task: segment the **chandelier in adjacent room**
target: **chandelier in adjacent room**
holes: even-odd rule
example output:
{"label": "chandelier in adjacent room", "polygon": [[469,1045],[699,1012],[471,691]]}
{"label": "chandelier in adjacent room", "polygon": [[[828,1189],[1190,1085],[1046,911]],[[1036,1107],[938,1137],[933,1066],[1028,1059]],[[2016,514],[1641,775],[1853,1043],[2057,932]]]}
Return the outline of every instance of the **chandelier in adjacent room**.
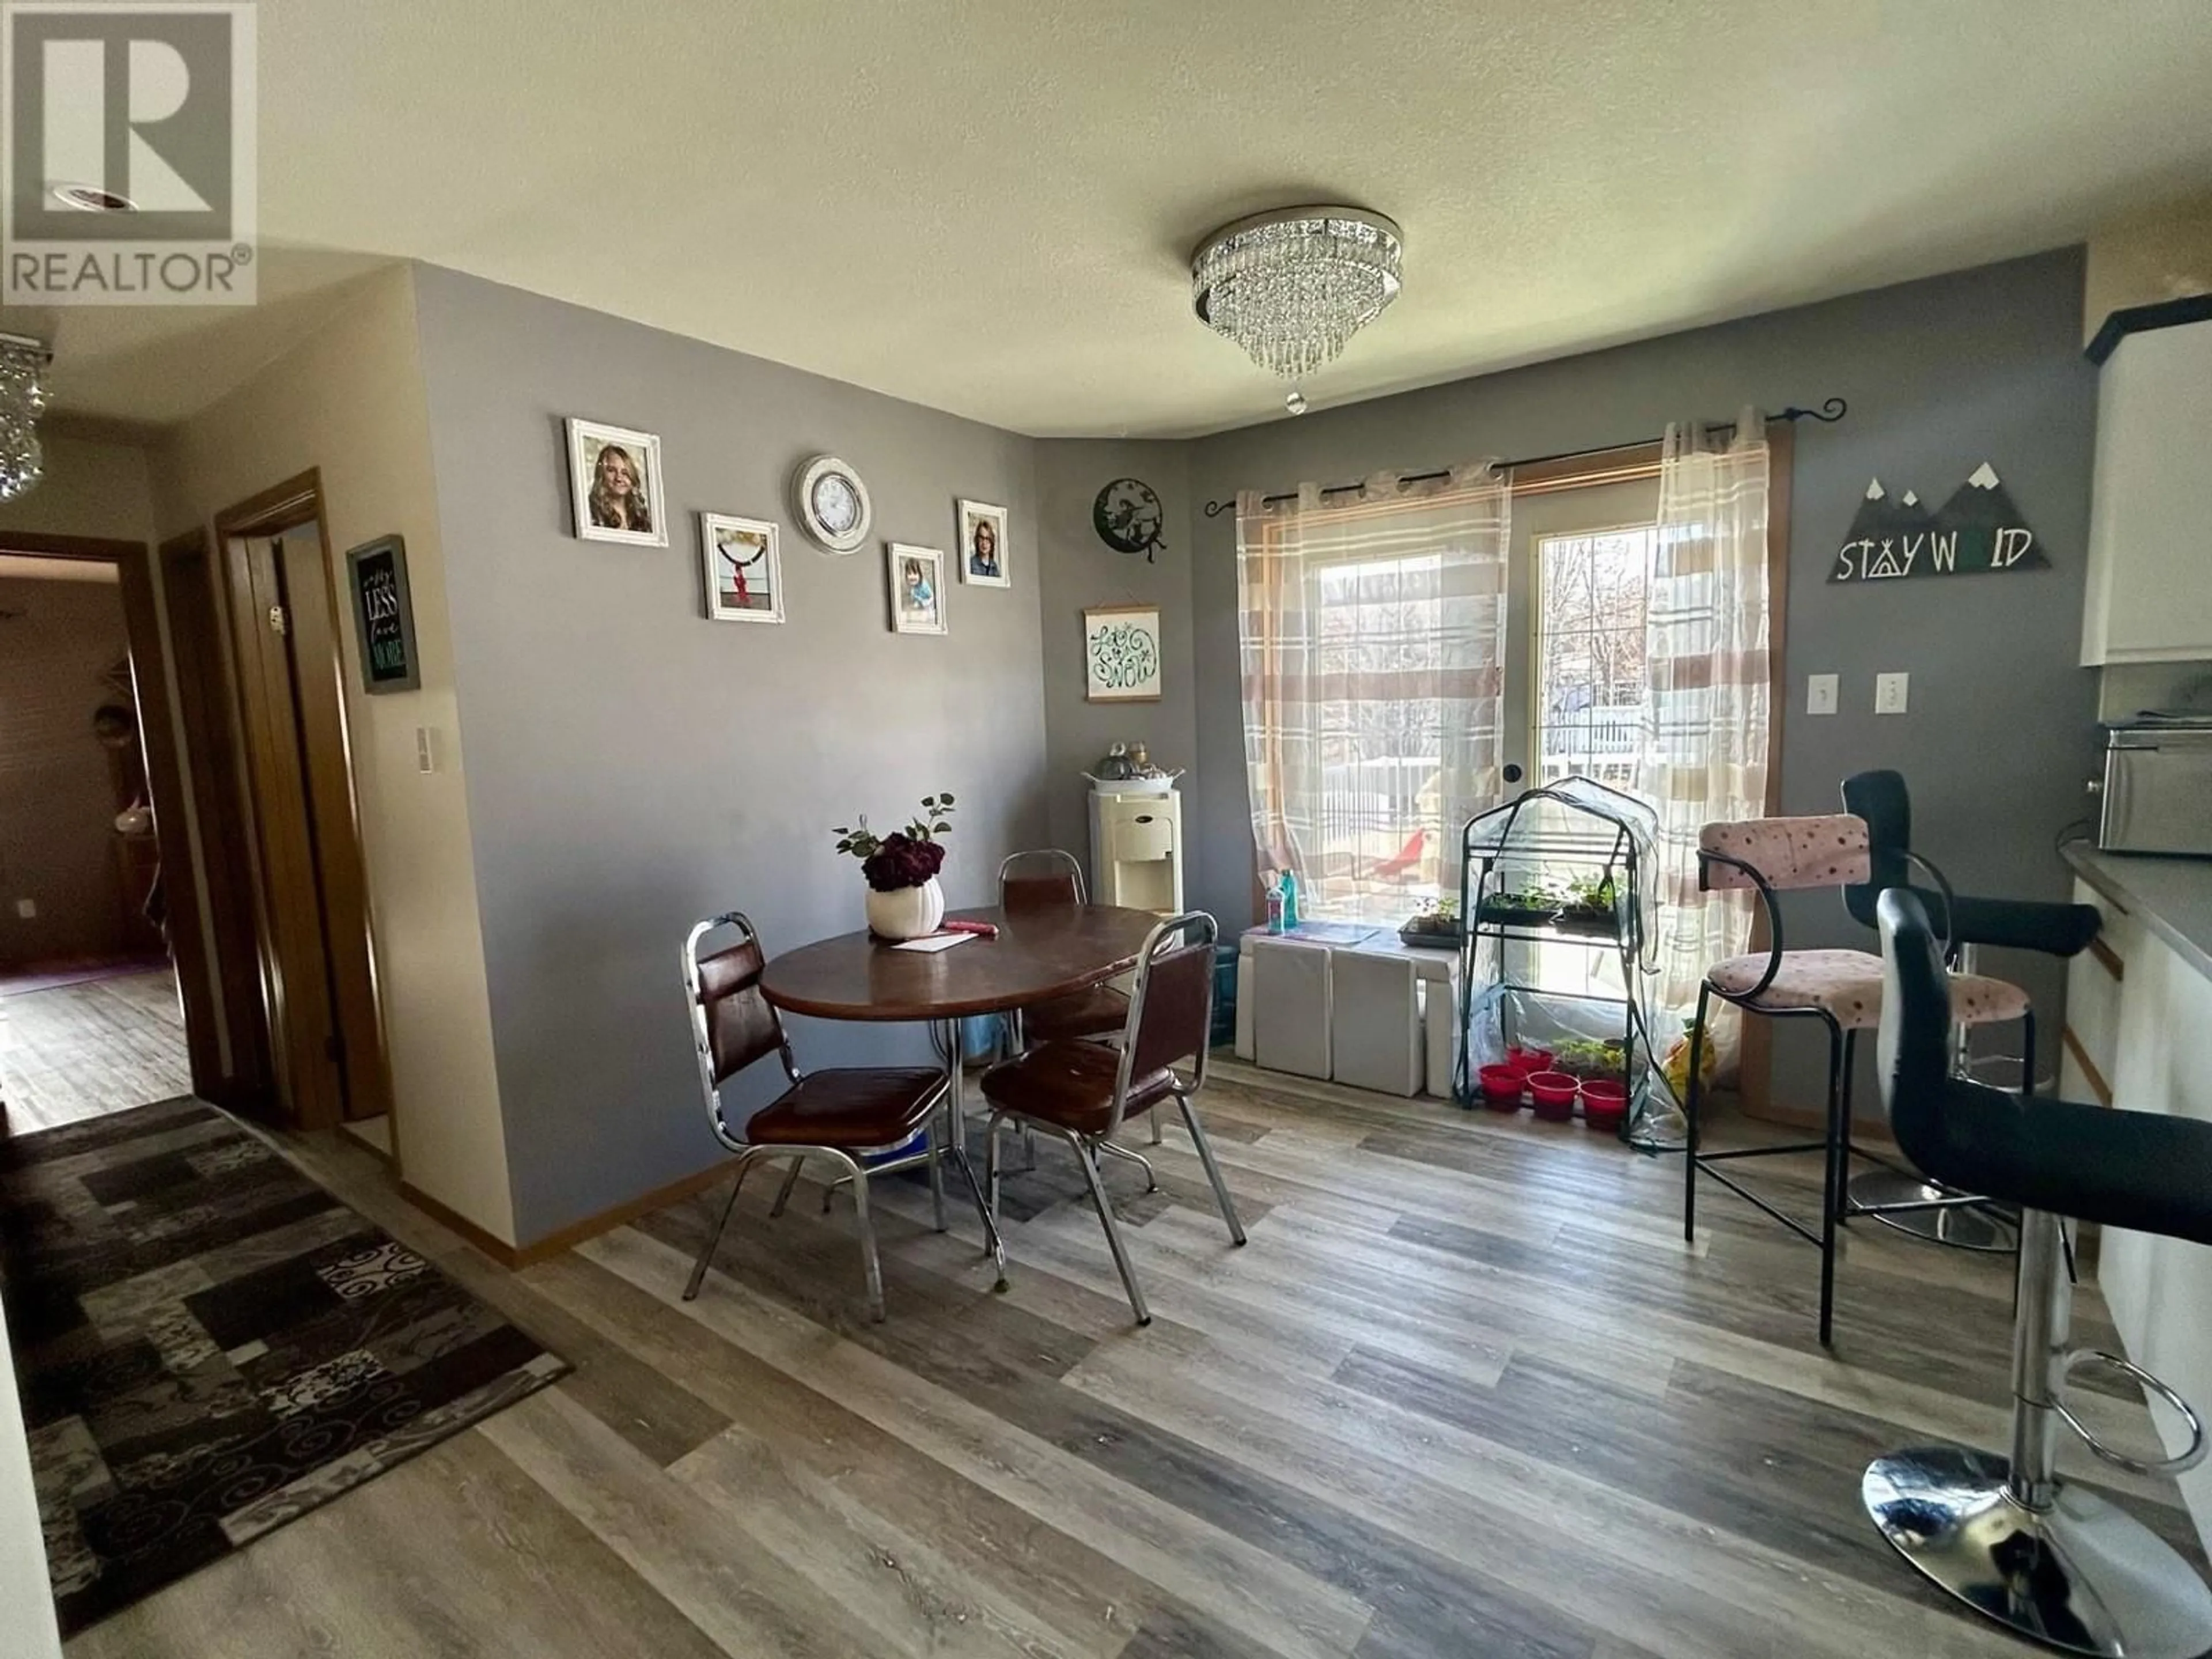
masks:
{"label": "chandelier in adjacent room", "polygon": [[[1242,347],[1257,363],[1294,383],[1337,357],[1355,333],[1394,301],[1401,289],[1401,233],[1392,221],[1360,208],[1319,205],[1277,210],[1238,220],[1213,233],[1198,246],[1192,261],[1193,301],[1200,320]],[[1293,413],[1303,411],[1304,399],[1295,386],[1287,401]]]}
{"label": "chandelier in adjacent room", "polygon": [[52,356],[43,343],[27,337],[0,333],[0,501],[13,500],[28,491],[43,477],[43,457],[35,422],[48,402],[42,373]]}

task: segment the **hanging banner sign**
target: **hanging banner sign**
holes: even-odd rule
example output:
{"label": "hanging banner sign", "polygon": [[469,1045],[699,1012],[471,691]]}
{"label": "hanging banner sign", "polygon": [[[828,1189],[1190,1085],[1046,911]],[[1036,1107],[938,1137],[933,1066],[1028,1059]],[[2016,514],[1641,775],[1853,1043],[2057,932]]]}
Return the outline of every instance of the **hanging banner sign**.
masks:
{"label": "hanging banner sign", "polygon": [[1869,581],[2050,568],[2049,562],[1991,465],[1985,462],[1933,514],[1909,489],[1899,501],[1891,499],[1878,478],[1871,481],[1830,574],[1829,582]]}

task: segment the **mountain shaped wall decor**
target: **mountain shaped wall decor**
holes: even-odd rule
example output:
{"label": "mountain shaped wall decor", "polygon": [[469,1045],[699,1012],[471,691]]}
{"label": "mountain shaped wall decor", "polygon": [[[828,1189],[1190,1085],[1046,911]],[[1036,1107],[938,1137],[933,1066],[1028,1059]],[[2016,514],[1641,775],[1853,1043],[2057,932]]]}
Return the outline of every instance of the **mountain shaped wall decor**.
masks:
{"label": "mountain shaped wall decor", "polygon": [[1992,466],[1986,461],[1932,514],[1910,489],[1899,500],[1892,500],[1878,478],[1871,480],[1827,579],[1832,583],[1881,580],[2050,568],[2049,562]]}

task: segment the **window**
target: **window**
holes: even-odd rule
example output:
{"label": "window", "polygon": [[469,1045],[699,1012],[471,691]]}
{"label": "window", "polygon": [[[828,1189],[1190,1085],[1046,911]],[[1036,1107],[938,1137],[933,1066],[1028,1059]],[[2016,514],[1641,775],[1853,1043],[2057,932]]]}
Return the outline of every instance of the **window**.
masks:
{"label": "window", "polygon": [[1656,526],[1649,523],[1540,536],[1534,539],[1533,580],[1536,593],[1532,750],[1537,759],[1535,777],[1544,783],[1577,775],[1625,790],[1632,785],[1645,711],[1645,642],[1649,566]]}

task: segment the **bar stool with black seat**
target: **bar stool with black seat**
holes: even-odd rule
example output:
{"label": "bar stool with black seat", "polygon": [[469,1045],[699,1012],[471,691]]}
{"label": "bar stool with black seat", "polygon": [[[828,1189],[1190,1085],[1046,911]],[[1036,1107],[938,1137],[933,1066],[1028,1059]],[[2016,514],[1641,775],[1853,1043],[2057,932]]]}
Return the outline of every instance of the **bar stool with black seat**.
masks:
{"label": "bar stool with black seat", "polygon": [[[995,1221],[1000,1181],[1000,1129],[1006,1122],[1028,1125],[1064,1139],[1076,1154],[1139,1325],[1150,1323],[1150,1316],[1096,1162],[1127,1117],[1176,1101],[1235,1245],[1243,1245],[1247,1237],[1191,1098],[1206,1082],[1214,989],[1215,921],[1205,913],[1191,912],[1164,921],[1148,935],[1139,954],[1121,1041],[1117,1048],[1066,1039],[1041,1044],[986,1073],[981,1089],[992,1109],[987,1131],[987,1199]],[[1188,1080],[1175,1067],[1188,1059],[1194,1066]]]}
{"label": "bar stool with black seat", "polygon": [[[1954,1074],[1942,944],[1918,895],[1896,888],[1876,901],[1886,978],[1878,1048],[1882,1097],[1898,1146],[1930,1178],[2017,1206],[2021,1218],[2012,1367],[2013,1422],[2009,1456],[1944,1445],[1902,1450],[1875,1460],[1863,1476],[1862,1501],[1885,1538],[1925,1577],[1989,1619],[2064,1652],[2106,1659],[2194,1659],[2212,1650],[2212,1590],[2176,1551],[2124,1510],[2056,1474],[2057,1431],[2071,1429],[2101,1458],[2140,1474],[2179,1475],[2203,1461],[2207,1440],[2197,1416],[2167,1385],[2116,1355],[2069,1350],[2071,1285],[2062,1263],[2062,1218],[2212,1244],[2212,1124],[2174,1116],[2014,1095]],[[2080,1422],[2063,1395],[2070,1377],[2092,1364],[2118,1372],[2158,1395],[2179,1413],[2191,1441],[2181,1455],[2157,1462],[2130,1457],[2103,1443]]]}
{"label": "bar stool with black seat", "polygon": [[[1880,1020],[1881,980],[1881,958],[1860,950],[1786,949],[1777,893],[1784,890],[1833,887],[1869,879],[1869,833],[1864,821],[1848,814],[1716,822],[1703,826],[1698,857],[1700,890],[1751,890],[1758,893],[1770,947],[1714,963],[1702,979],[1691,1030],[1686,1097],[1685,1238],[1694,1242],[1697,1177],[1705,1173],[1819,1249],[1821,1257],[1818,1329],[1822,1346],[1832,1339],[1837,1222],[1844,1200],[1843,1182],[1856,1036]],[[1710,1006],[1715,998],[1764,1018],[1817,1019],[1826,1030],[1829,1051],[1823,1139],[1708,1152],[1700,1147],[1701,1060]],[[1816,1230],[1747,1188],[1720,1165],[1741,1160],[1814,1152],[1826,1155],[1820,1223]],[[1954,1017],[1966,1024],[2022,1021],[2025,1052],[2033,1052],[2032,1010],[2019,987],[1978,976],[1953,975],[1951,985]]]}
{"label": "bar stool with black seat", "polygon": [[[696,1298],[752,1164],[766,1158],[789,1158],[793,1162],[773,1212],[780,1215],[798,1170],[808,1157],[834,1164],[852,1188],[871,1317],[880,1322],[885,1315],[881,1272],[869,1204],[869,1176],[921,1165],[928,1170],[937,1231],[946,1228],[938,1133],[931,1121],[949,1102],[949,1076],[933,1068],[837,1068],[801,1073],[778,1012],[759,988],[766,960],[756,929],[744,913],[733,911],[703,920],[692,927],[683,946],[683,965],[700,1079],[712,1132],[738,1160],[730,1195],[690,1273],[683,1297]],[[780,1057],[789,1087],[733,1130],[725,1115],[720,1091],[732,1078],[774,1050]],[[702,939],[725,927],[737,931],[734,941],[702,955]],[[904,1151],[927,1129],[921,1151]]]}
{"label": "bar stool with black seat", "polygon": [[[2102,916],[2092,905],[1956,895],[1937,866],[1912,848],[1911,796],[1902,775],[1889,769],[1856,773],[1841,784],[1845,809],[1867,821],[1869,831],[1870,879],[1844,889],[1849,914],[1871,931],[1877,926],[1876,904],[1881,891],[1908,886],[1917,891],[1948,945],[1946,959],[1964,973],[1978,973],[1980,948],[1990,945],[2069,958],[2092,945],[2101,927]],[[2015,1232],[2009,1218],[1996,1206],[1979,1203],[1863,1149],[1850,1147],[1848,1152],[1876,1166],[1847,1176],[1845,1215],[1863,1214],[1920,1237],[1963,1249],[2003,1252],[2014,1248]],[[1973,1075],[1968,1027],[1954,1033],[1954,1070]],[[2036,1086],[2032,1060],[2021,1067],[2020,1090],[2033,1094]],[[1912,878],[1916,868],[1935,882],[1940,892],[1920,888]]]}

